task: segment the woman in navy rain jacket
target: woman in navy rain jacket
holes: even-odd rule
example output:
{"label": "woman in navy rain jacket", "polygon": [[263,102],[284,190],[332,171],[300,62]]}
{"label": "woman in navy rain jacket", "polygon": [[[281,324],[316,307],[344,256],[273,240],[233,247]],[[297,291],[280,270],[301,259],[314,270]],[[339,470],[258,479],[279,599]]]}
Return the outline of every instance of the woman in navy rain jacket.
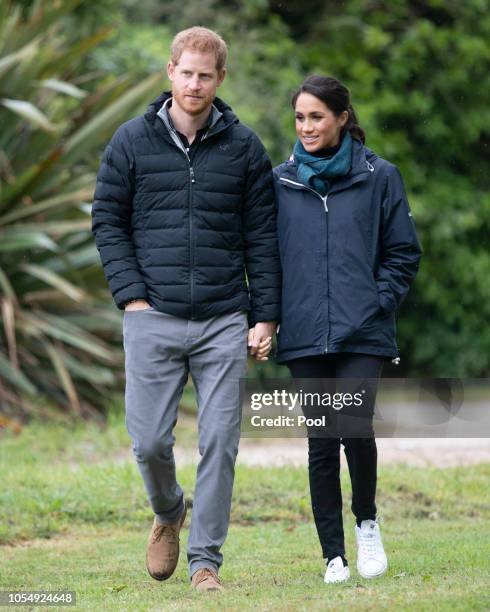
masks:
{"label": "woman in navy rain jacket", "polygon": [[276,198],[278,205],[278,235],[283,277],[281,326],[278,335],[278,362],[287,364],[294,379],[363,379],[368,392],[361,409],[368,421],[370,434],[360,433],[347,438],[340,430],[338,437],[309,432],[309,472],[313,514],[327,566],[325,583],[339,582],[349,578],[350,573],[345,554],[340,483],[340,444],[344,444],[352,485],[352,510],[356,518],[355,532],[358,550],[357,567],[362,577],[373,578],[386,572],[387,562],[376,517],[377,451],[372,426],[376,386],[384,360],[399,357],[395,334],[395,313],[406,295],[417,272],[421,253],[400,173],[394,165],[378,156],[364,145],[365,137],[352,108],[348,89],[332,77],[313,76],[306,79],[292,99],[298,138],[291,159],[274,169]]}

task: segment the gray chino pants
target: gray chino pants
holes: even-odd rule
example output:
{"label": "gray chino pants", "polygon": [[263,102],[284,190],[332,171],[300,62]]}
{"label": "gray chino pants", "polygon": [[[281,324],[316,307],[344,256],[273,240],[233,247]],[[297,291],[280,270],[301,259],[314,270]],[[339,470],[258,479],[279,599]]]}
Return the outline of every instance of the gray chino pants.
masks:
{"label": "gray chino pants", "polygon": [[190,575],[202,567],[209,567],[217,571],[222,563],[221,548],[228,530],[235,461],[239,446],[241,411],[239,400],[239,379],[245,375],[247,352],[247,337],[248,327],[246,314],[242,312],[228,314],[197,321],[179,318],[151,309],[124,312],[123,326],[126,378],[126,425],[132,441],[133,450],[154,512],[158,520],[163,523],[176,522],[183,512],[184,504],[183,492],[177,481],[173,453],[174,438],[173,429],[177,420],[177,409],[189,372],[197,392],[199,451],[201,457],[198,467],[188,545],[188,558]]}

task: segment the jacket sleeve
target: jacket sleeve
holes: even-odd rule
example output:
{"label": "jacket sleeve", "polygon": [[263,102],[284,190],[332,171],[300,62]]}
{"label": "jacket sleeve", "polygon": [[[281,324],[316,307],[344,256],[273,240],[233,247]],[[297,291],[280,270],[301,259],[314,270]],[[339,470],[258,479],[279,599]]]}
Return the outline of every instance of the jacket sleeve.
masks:
{"label": "jacket sleeve", "polygon": [[376,275],[376,282],[378,290],[381,308],[386,312],[393,312],[399,307],[406,296],[417,273],[422,252],[417,236],[400,172],[396,167],[392,166],[388,175],[382,204],[381,227],[381,249],[379,263]]}
{"label": "jacket sleeve", "polygon": [[249,315],[249,323],[252,327],[258,322],[273,321],[280,322],[281,273],[277,242],[276,221],[276,212],[273,187],[272,168],[270,160],[260,140],[254,133],[250,139],[249,161],[242,216],[244,238],[245,262],[251,305],[251,311]]}
{"label": "jacket sleeve", "polygon": [[147,299],[146,285],[139,269],[131,234],[131,218],[133,191],[134,185],[132,176],[133,164],[128,138],[124,136],[124,128],[119,128],[104,151],[97,178],[92,211],[92,230],[99,251],[104,272],[117,307],[123,310],[125,303],[133,299]]}

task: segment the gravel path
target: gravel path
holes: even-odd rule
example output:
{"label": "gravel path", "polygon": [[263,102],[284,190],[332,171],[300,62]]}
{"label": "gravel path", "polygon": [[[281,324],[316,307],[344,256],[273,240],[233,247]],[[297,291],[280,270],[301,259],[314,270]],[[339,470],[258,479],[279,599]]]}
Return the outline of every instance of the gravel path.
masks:
{"label": "gravel path", "polygon": [[[450,467],[460,465],[468,465],[485,462],[490,462],[490,438],[427,438],[423,439],[415,438],[377,438],[378,460],[380,464],[401,463],[416,466]],[[282,439],[254,440],[245,438],[241,440],[238,458],[238,464],[258,466],[307,465],[307,444],[305,439]],[[196,463],[199,458],[198,452],[176,446],[175,452],[177,466],[186,463]],[[341,453],[342,462],[345,466],[345,455]]]}

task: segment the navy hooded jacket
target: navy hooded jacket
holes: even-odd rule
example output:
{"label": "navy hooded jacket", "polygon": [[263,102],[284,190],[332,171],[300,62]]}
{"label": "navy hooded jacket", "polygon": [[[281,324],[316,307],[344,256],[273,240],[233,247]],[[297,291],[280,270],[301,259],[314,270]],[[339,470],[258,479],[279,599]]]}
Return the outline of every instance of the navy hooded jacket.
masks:
{"label": "navy hooded jacket", "polygon": [[301,357],[343,352],[363,353],[393,358],[398,356],[395,332],[395,312],[405,297],[417,272],[421,251],[400,173],[394,165],[380,158],[358,140],[353,140],[352,164],[349,174],[333,180],[329,193],[324,197],[301,183],[297,177],[297,167],[293,159],[274,169],[275,189],[278,212],[278,236],[283,278],[281,323],[278,338],[278,361],[282,362]]}
{"label": "navy hooded jacket", "polygon": [[172,94],[165,92],[150,105],[146,114],[126,122],[116,132],[104,153],[98,174],[92,211],[93,230],[107,280],[117,306],[122,309],[128,301],[139,298],[147,300],[155,309],[181,318],[198,319],[249,309],[249,321],[252,326],[259,321],[278,321],[280,314],[280,266],[277,248],[276,223],[271,163],[258,137],[234,115],[230,107],[218,98],[214,100],[214,119],[199,143],[190,152],[186,151],[174,129],[157,114]]}

